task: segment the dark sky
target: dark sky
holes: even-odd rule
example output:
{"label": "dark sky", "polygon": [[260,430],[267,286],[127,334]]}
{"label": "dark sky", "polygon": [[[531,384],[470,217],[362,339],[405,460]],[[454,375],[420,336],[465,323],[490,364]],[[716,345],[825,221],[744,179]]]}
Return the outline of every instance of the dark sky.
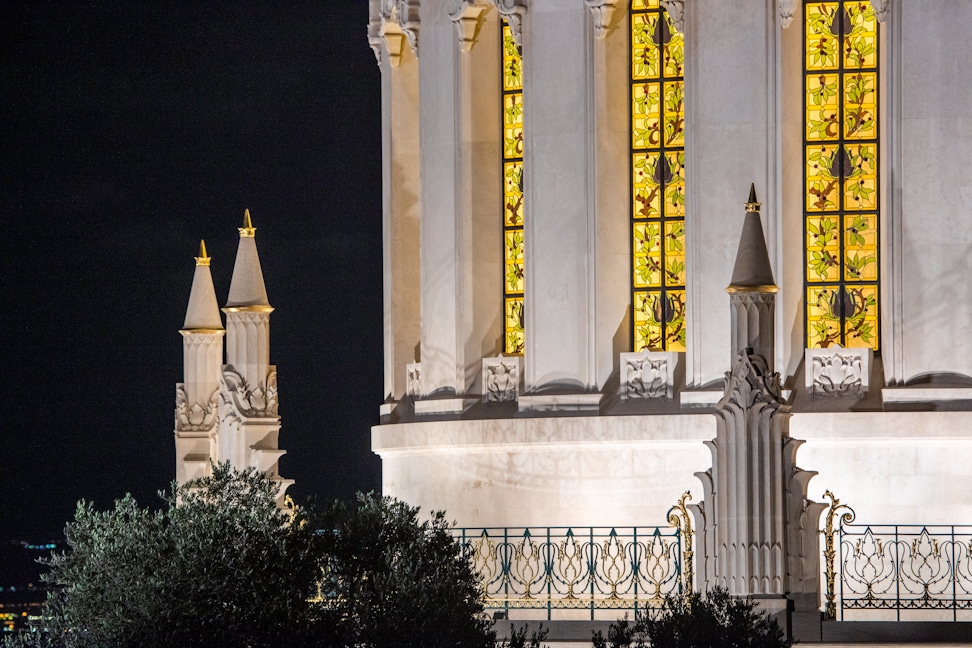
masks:
{"label": "dark sky", "polygon": [[81,497],[105,509],[128,491],[146,505],[174,478],[173,412],[175,383],[182,381],[182,326],[200,237],[206,239],[219,301],[225,303],[244,209],[250,208],[271,305],[271,361],[278,365],[282,423],[282,474],[298,481],[290,491],[300,502],[310,492],[329,499],[379,487],[379,461],[370,451],[370,434],[381,400],[381,246],[379,70],[366,38],[367,0],[320,0],[304,2],[22,2],[0,1],[0,192],[3,397],[0,401],[0,539],[39,539],[59,533]]}

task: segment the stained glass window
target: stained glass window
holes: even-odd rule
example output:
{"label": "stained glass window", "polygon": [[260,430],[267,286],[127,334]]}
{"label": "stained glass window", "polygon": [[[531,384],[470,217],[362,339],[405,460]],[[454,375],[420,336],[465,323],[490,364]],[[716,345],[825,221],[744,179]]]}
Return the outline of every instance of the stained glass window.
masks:
{"label": "stained glass window", "polygon": [[879,221],[878,157],[878,35],[876,18],[870,2],[830,1],[806,1],[804,14],[805,152],[805,242],[806,342],[808,347],[879,347],[878,243]]}
{"label": "stained glass window", "polygon": [[671,25],[666,11],[659,6],[659,0],[632,0],[630,14],[630,76],[631,196],[633,350],[685,350],[685,263],[684,124],[683,73],[684,39]]}
{"label": "stained glass window", "polygon": [[502,64],[503,182],[504,294],[504,353],[521,354],[524,350],[524,293],[523,166],[523,117],[522,62],[520,50],[505,19],[502,24]]}

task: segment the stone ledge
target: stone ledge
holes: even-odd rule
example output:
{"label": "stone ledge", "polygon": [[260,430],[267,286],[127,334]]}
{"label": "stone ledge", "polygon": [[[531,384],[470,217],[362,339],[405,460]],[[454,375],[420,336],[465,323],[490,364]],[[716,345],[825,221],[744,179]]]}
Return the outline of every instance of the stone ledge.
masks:
{"label": "stone ledge", "polygon": [[960,401],[972,401],[972,387],[885,387],[882,391],[883,403],[926,403]]}
{"label": "stone ledge", "polygon": [[475,403],[476,399],[460,397],[453,398],[444,398],[418,399],[414,401],[414,411],[416,415],[449,414],[460,414]]}
{"label": "stone ledge", "polygon": [[592,393],[542,394],[520,394],[518,401],[518,407],[520,412],[555,411],[597,411],[606,395],[599,392]]}

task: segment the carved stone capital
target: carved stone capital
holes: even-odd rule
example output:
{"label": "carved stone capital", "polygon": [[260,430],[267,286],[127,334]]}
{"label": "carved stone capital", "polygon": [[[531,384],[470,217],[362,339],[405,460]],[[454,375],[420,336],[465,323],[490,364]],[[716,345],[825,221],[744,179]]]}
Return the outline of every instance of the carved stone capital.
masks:
{"label": "carved stone capital", "polygon": [[382,61],[382,47],[383,41],[381,33],[381,28],[382,24],[380,8],[381,8],[381,0],[370,0],[369,7],[368,42],[375,55],[378,64],[380,65]]}
{"label": "carved stone capital", "polygon": [[379,13],[380,26],[377,32],[383,41],[389,57],[389,63],[393,68],[399,65],[406,40],[416,57],[418,57],[419,11],[419,0],[380,0]]}
{"label": "carved stone capital", "polygon": [[222,409],[230,408],[243,418],[265,418],[276,417],[278,413],[277,375],[274,369],[269,370],[264,385],[249,385],[243,376],[231,366],[226,366],[223,371],[222,378],[222,387],[220,391],[220,404]]}
{"label": "carved stone capital", "polygon": [[513,37],[518,46],[522,46],[522,37],[523,23],[526,13],[525,0],[489,0],[497,9],[500,14],[506,21],[510,28]]}
{"label": "carved stone capital", "polygon": [[183,384],[178,384],[176,390],[175,427],[177,432],[198,432],[212,430],[215,426],[218,414],[218,408],[219,390],[214,390],[209,400],[206,404],[195,403],[189,404],[187,394]]}
{"label": "carved stone capital", "polygon": [[890,9],[891,0],[870,0],[870,3],[875,13],[875,17],[879,23],[883,23],[886,21],[888,13]]}
{"label": "carved stone capital", "polygon": [[460,50],[464,52],[471,51],[477,40],[484,13],[489,9],[489,5],[483,0],[460,0],[456,9],[449,15],[456,27]]}
{"label": "carved stone capital", "polygon": [[590,10],[592,18],[595,36],[599,39],[604,39],[610,30],[610,24],[613,18],[618,0],[584,0],[586,5]]}
{"label": "carved stone capital", "polygon": [[846,349],[838,347],[823,349],[805,349],[805,374],[806,386],[812,398],[860,398],[867,394],[869,383],[869,370],[872,351],[864,348]]}
{"label": "carved stone capital", "polygon": [[518,397],[521,371],[520,366],[521,358],[516,356],[507,357],[501,356],[482,359],[482,381],[483,387],[482,402],[516,402]]}
{"label": "carved stone capital", "polygon": [[782,28],[787,28],[792,24],[796,0],[778,0],[778,9]]}
{"label": "carved stone capital", "polygon": [[678,361],[678,354],[673,352],[653,352],[646,351],[637,353],[620,353],[620,396],[622,400],[672,399],[673,395],[675,369]]}
{"label": "carved stone capital", "polygon": [[684,0],[661,0],[661,4],[667,11],[673,27],[680,33],[684,33]]}

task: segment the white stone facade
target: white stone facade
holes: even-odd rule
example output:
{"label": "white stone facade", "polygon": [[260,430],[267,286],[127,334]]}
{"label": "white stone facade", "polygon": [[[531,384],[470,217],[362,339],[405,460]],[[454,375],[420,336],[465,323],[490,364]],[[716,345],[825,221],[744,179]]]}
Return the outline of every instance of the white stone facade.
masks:
{"label": "white stone facade", "polygon": [[[665,2],[685,36],[687,349],[670,362],[662,398],[631,398],[631,300],[627,2],[591,0],[490,1],[410,0],[421,36],[421,59],[407,49],[393,66],[387,43],[374,38],[382,74],[386,403],[406,402],[408,363],[421,356],[423,395],[488,401],[482,362],[501,353],[503,337],[498,33],[501,16],[512,16],[522,44],[525,153],[525,345],[518,405],[500,418],[485,405],[464,408],[450,420],[425,419],[417,409],[384,407],[382,423],[372,429],[373,450],[382,457],[383,491],[427,509],[443,509],[462,526],[658,524],[685,489],[703,497],[696,474],[713,465],[705,443],[716,437],[715,419],[693,394],[721,390],[736,348],[754,329],[773,346],[765,355],[789,392],[789,432],[799,467],[820,473],[809,482],[808,497],[820,503],[829,488],[868,522],[972,524],[972,232],[972,87],[963,63],[972,59],[972,2],[880,2],[881,115],[881,351],[873,357],[854,349],[807,352],[804,339],[802,3],[765,0]],[[753,181],[763,202],[758,220],[778,292],[741,295],[731,310],[727,293],[743,223],[742,203]],[[373,16],[383,16],[382,1],[373,0]],[[753,325],[740,333],[744,309]]]}

